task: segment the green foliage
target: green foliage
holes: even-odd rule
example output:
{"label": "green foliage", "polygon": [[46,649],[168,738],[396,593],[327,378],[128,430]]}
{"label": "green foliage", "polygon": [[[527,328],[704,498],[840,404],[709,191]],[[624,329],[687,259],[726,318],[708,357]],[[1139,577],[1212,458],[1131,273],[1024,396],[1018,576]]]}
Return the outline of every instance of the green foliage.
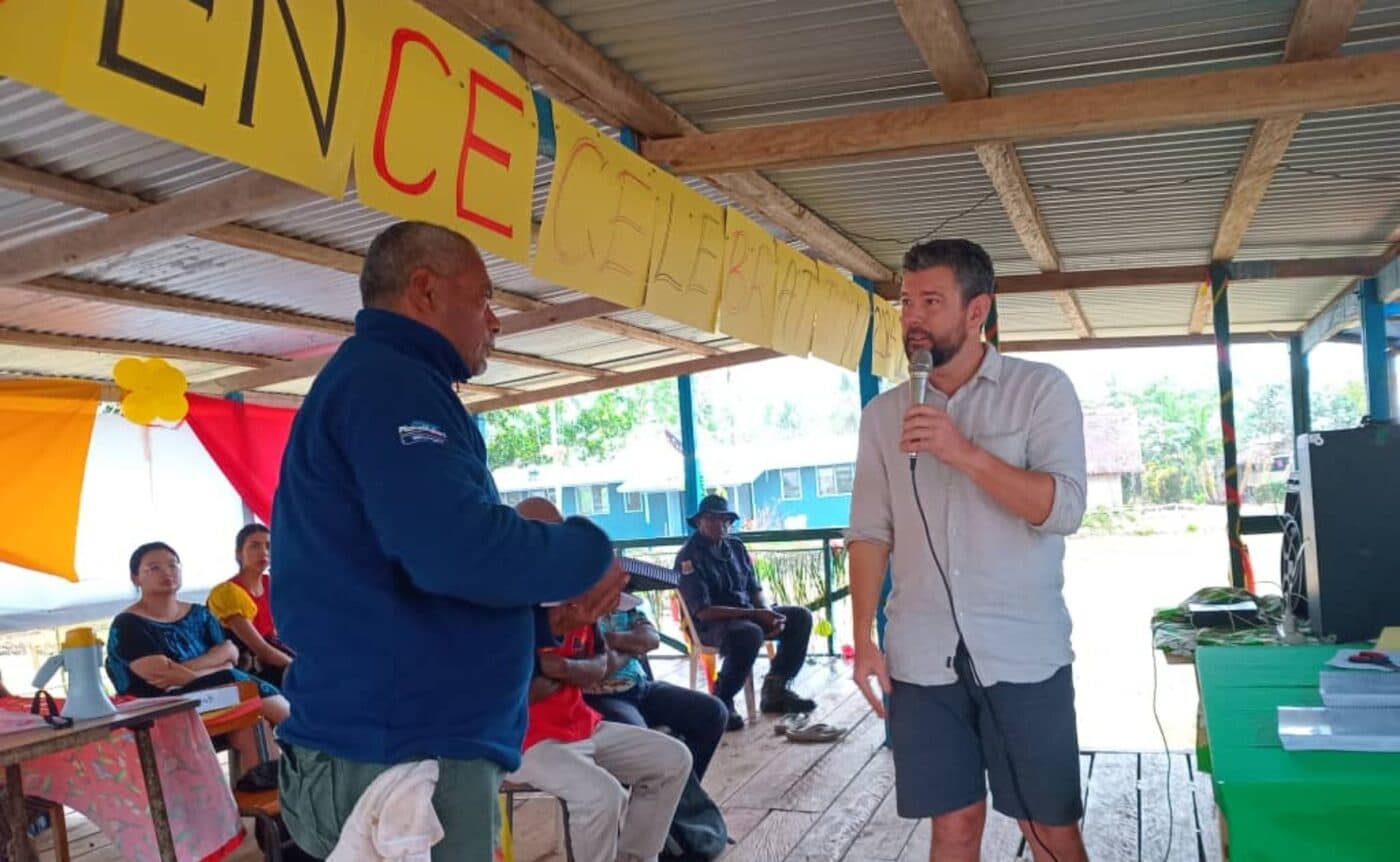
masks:
{"label": "green foliage", "polygon": [[[485,415],[489,462],[493,469],[505,466],[541,464],[551,460],[551,440],[556,438],[560,453],[567,453],[567,461],[600,461],[616,453],[636,425],[652,422],[674,428],[679,424],[675,380],[665,380],[601,393],[595,395],[492,412]],[[555,425],[552,439],[551,421]]]}
{"label": "green foliage", "polygon": [[1310,430],[1320,431],[1352,428],[1358,425],[1362,416],[1367,412],[1364,386],[1360,381],[1352,380],[1341,387],[1312,392],[1310,406],[1312,422]]}

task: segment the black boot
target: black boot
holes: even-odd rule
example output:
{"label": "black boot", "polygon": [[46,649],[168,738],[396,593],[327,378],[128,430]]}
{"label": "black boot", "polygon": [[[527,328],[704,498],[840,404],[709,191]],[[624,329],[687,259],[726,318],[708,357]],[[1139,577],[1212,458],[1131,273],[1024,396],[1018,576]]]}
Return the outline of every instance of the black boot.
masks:
{"label": "black boot", "polygon": [[745,722],[742,716],[735,708],[731,702],[726,702],[724,705],[727,711],[726,732],[741,730],[745,727]]}
{"label": "black boot", "polygon": [[774,714],[805,713],[815,710],[816,705],[813,700],[802,697],[790,688],[790,680],[769,673],[764,682],[761,697],[760,706],[761,712]]}

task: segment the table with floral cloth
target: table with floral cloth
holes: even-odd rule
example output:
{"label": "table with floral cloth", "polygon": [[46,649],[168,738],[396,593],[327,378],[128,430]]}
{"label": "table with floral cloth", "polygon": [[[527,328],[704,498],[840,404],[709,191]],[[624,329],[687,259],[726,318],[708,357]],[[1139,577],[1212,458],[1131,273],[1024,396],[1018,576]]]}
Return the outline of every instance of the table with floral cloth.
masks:
{"label": "table with floral cloth", "polygon": [[[161,859],[151,806],[133,729],[115,728],[100,738],[22,761],[22,787],[25,795],[43,797],[77,811],[96,825],[126,860],[152,860]],[[149,733],[176,856],[182,862],[222,860],[240,845],[244,831],[227,779],[218,762],[209,737],[191,701],[188,707],[154,717]],[[28,712],[28,698],[0,698],[0,709]],[[119,706],[121,711],[143,708],[168,699],[136,700]],[[18,735],[0,735],[1,751]],[[52,731],[56,738],[65,731]]]}

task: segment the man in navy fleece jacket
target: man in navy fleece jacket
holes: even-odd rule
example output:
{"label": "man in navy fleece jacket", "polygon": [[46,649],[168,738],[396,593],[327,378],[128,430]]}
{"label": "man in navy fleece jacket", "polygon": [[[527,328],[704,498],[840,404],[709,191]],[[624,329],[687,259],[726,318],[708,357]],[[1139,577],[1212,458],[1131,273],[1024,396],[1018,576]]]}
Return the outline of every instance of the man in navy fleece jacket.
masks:
{"label": "man in navy fleece jacket", "polygon": [[500,324],[488,304],[492,289],[484,264],[470,241],[442,227],[407,221],[376,236],[365,259],[355,331],[318,375],[295,420],[282,466],[273,519],[278,556],[272,602],[280,633],[298,652],[284,687],[293,715],[277,729],[284,746],[280,782],[284,818],[298,845],[319,858],[328,855],[359,796],[374,778],[396,763],[437,758],[441,772],[433,803],[446,835],[433,851],[433,859],[490,860],[499,777],[518,767],[527,714],[527,692],[538,640],[536,604],[578,597],[583,614],[614,600],[626,576],[616,568],[608,536],[583,518],[552,525],[523,519],[501,503],[487,464],[484,437],[454,392],[454,384],[482,372]]}

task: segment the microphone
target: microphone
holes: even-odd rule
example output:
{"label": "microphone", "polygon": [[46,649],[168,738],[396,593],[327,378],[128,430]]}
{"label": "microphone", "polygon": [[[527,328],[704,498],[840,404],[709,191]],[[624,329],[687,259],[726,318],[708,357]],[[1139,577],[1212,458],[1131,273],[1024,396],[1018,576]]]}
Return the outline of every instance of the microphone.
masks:
{"label": "microphone", "polygon": [[[923,404],[925,399],[929,375],[932,369],[933,363],[930,351],[925,349],[920,349],[913,352],[909,359],[910,381],[909,380],[913,404]],[[917,452],[910,452],[909,459],[912,466],[917,457]]]}

